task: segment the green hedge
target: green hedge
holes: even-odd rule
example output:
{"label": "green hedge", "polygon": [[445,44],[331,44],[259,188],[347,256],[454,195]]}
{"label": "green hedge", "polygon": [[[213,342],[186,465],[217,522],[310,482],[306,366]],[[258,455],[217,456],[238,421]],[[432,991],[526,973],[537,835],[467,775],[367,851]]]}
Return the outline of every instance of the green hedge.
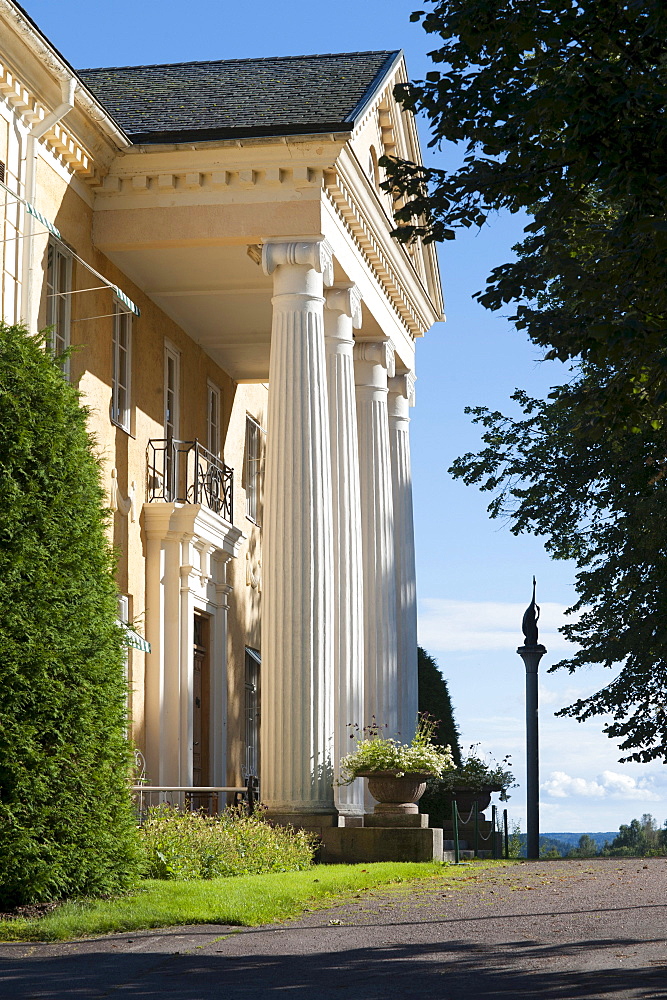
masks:
{"label": "green hedge", "polygon": [[77,391],[67,383],[58,364],[20,327],[0,326],[0,907],[81,894],[107,893],[123,889],[136,879],[141,857],[128,794],[129,747],[125,735],[125,691],[122,638],[116,623],[117,601],[112,554],[105,535],[104,499]]}

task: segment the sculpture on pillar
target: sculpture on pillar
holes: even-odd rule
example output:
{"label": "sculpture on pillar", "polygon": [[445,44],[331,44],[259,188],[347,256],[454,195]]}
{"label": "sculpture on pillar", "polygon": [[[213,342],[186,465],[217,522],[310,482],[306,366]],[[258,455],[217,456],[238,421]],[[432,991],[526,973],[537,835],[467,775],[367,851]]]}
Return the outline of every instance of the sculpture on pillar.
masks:
{"label": "sculpture on pillar", "polygon": [[522,622],[522,630],[524,634],[526,646],[538,646],[538,622],[540,614],[540,608],[536,603],[536,578],[533,576],[533,593],[531,602],[524,614]]}

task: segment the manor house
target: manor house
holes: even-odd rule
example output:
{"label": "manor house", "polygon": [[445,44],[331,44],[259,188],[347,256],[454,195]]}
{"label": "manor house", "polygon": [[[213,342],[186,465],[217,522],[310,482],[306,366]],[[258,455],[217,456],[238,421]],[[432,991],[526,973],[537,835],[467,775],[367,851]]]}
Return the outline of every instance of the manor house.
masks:
{"label": "manor house", "polygon": [[377,163],[385,153],[420,160],[415,122],[394,101],[393,87],[408,78],[401,51],[384,51],[74,70],[15,2],[0,0],[0,305],[5,323],[24,322],[32,332],[48,328],[48,348],[57,356],[72,347],[63,374],[81,389],[112,512],[111,537],[118,554],[119,617],[127,626],[131,735],[145,756],[148,781],[155,785],[201,788],[244,784],[248,775],[259,775],[262,798],[273,816],[326,825],[364,813],[362,782],[337,790],[332,781],[352,723],[379,722],[409,740],[417,714],[416,607],[408,412],[414,401],[416,342],[443,314],[435,250],[418,242],[406,248],[392,239],[393,207]]}

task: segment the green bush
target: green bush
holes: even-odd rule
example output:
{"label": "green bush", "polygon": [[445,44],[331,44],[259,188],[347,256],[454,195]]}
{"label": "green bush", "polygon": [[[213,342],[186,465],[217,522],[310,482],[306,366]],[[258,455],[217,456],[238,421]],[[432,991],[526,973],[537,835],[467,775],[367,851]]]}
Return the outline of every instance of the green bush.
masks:
{"label": "green bush", "polygon": [[141,842],[147,859],[147,877],[162,879],[204,879],[282,871],[301,871],[312,864],[315,838],[303,831],[271,826],[256,815],[246,816],[234,810],[228,810],[218,817],[211,817],[200,812],[182,811],[168,805],[150,808],[140,831]]}
{"label": "green bush", "polygon": [[117,598],[112,555],[105,534],[104,498],[77,391],[67,383],[59,366],[23,328],[0,325],[0,906],[5,907],[81,894],[103,894],[127,888],[138,874],[141,858],[128,790],[130,748],[126,739],[124,659],[121,633],[116,624]]}

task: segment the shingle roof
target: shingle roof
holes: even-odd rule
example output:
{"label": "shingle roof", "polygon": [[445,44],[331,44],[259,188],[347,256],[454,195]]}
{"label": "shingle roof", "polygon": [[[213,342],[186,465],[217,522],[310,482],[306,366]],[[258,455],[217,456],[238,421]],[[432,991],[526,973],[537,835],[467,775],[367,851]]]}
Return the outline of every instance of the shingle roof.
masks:
{"label": "shingle roof", "polygon": [[78,71],[83,82],[135,143],[144,143],[320,133],[349,130],[400,54],[397,50],[369,52],[198,62],[145,66],[87,69]]}

